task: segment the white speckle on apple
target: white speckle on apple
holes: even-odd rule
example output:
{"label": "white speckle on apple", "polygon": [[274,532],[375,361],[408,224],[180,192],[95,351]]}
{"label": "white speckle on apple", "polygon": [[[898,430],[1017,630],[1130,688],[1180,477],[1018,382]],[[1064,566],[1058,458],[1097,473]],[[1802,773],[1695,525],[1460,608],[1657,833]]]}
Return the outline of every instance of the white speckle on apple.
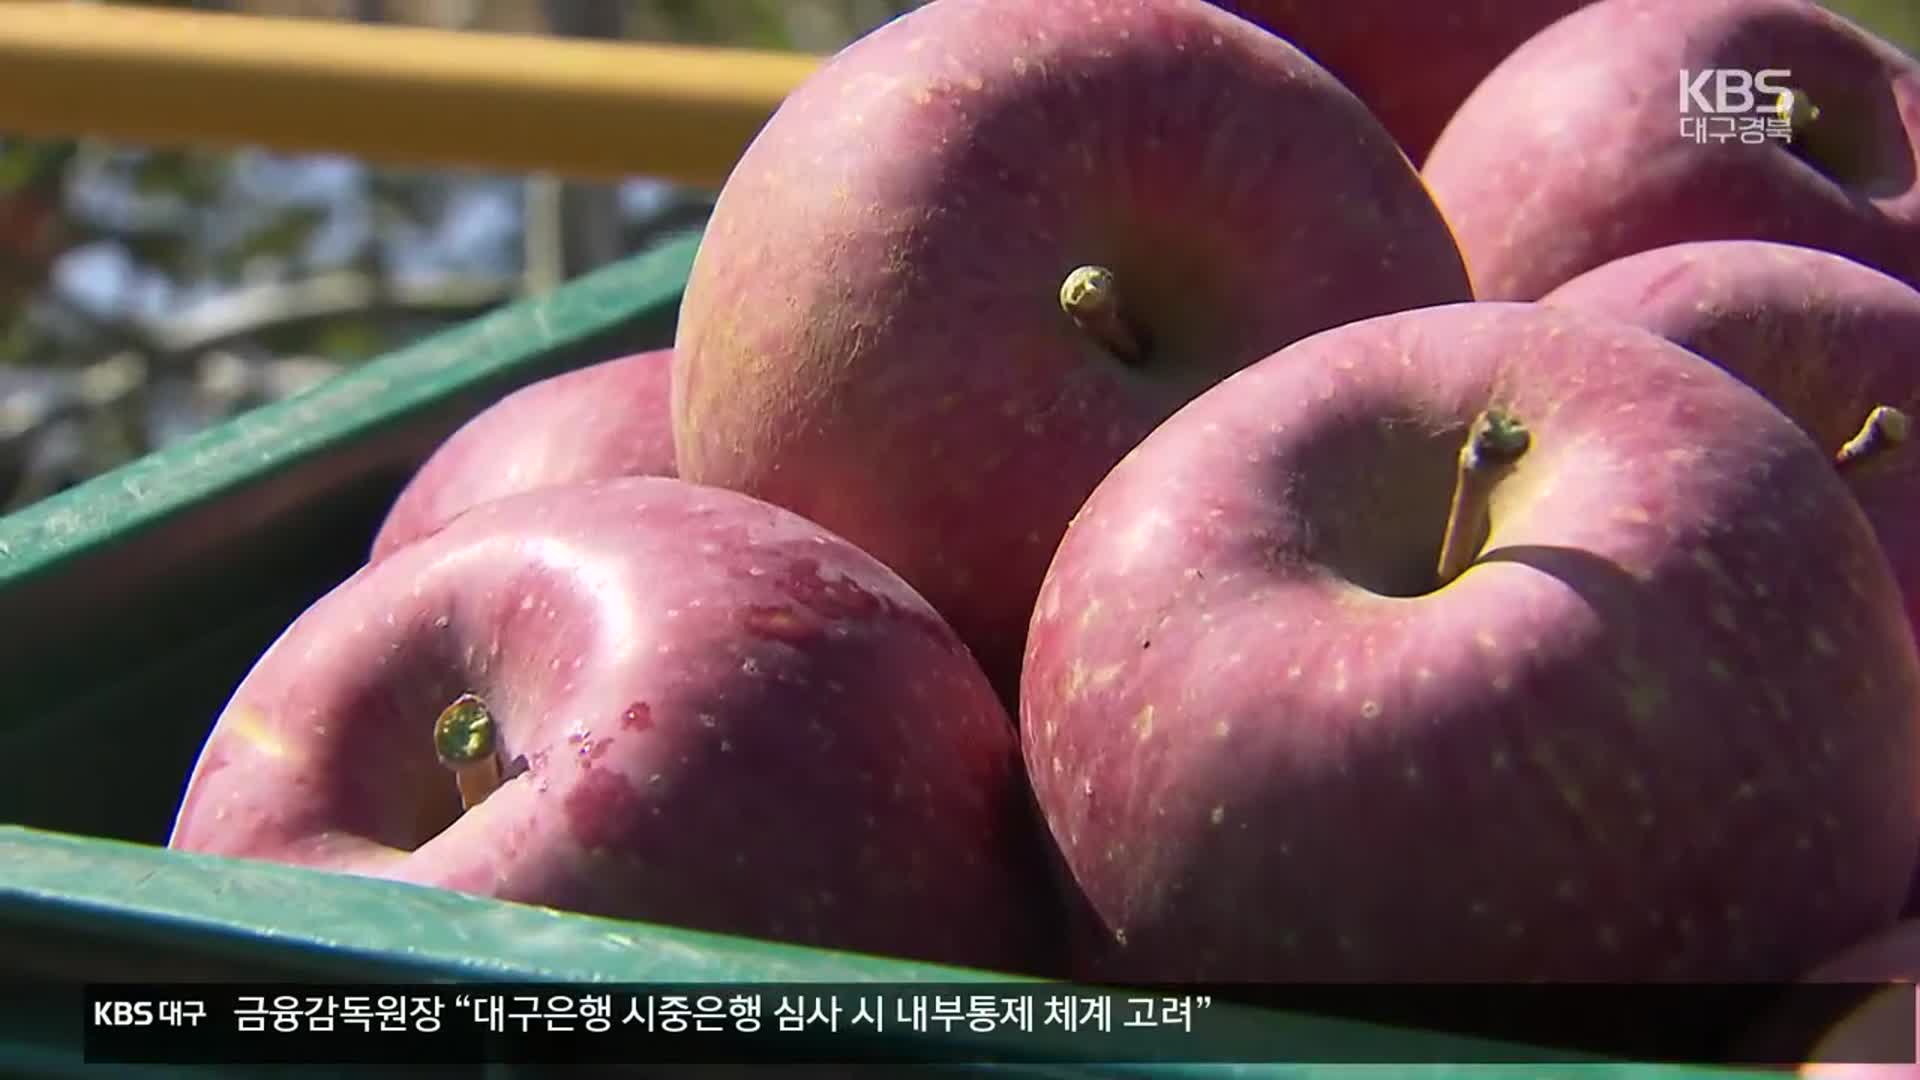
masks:
{"label": "white speckle on apple", "polygon": [[1512,677],[1510,673],[1503,672],[1493,677],[1491,684],[1495,691],[1503,693],[1509,691],[1512,686]]}
{"label": "white speckle on apple", "polygon": [[1497,639],[1490,631],[1483,629],[1476,632],[1475,641],[1480,647],[1488,651],[1495,651],[1500,647]]}
{"label": "white speckle on apple", "polygon": [[522,597],[518,608],[522,611],[531,610],[535,602],[532,594],[527,594]]}
{"label": "white speckle on apple", "polygon": [[1526,932],[1526,928],[1524,923],[1517,921],[1513,921],[1508,923],[1505,929],[1506,934],[1509,939],[1517,939],[1525,936]]}
{"label": "white speckle on apple", "polygon": [[1488,914],[1489,908],[1484,900],[1474,899],[1468,903],[1468,911],[1471,916],[1478,917],[1484,917]]}
{"label": "white speckle on apple", "polygon": [[1211,824],[1216,827],[1222,825],[1226,817],[1226,813],[1224,804],[1216,804],[1212,809],[1209,816]]}
{"label": "white speckle on apple", "polygon": [[1051,770],[1056,776],[1061,775],[1063,771],[1063,767],[1061,759],[1056,755],[1051,758]]}
{"label": "white speckle on apple", "polygon": [[1297,680],[1302,676],[1303,670],[1301,665],[1297,664],[1289,665],[1287,675],[1290,680]]}
{"label": "white speckle on apple", "polygon": [[1642,829],[1652,828],[1656,820],[1655,814],[1649,809],[1643,809],[1637,817],[1637,823]]}
{"label": "white speckle on apple", "polygon": [[1230,734],[1231,728],[1229,721],[1223,719],[1216,722],[1214,729],[1215,737],[1224,738]]}
{"label": "white speckle on apple", "polygon": [[1402,771],[1403,778],[1408,786],[1418,786],[1422,779],[1422,771],[1416,762],[1409,761],[1404,764]]}
{"label": "white speckle on apple", "polygon": [[1563,901],[1572,901],[1578,894],[1578,888],[1576,883],[1570,879],[1563,878],[1556,884],[1556,896]]}
{"label": "white speckle on apple", "polygon": [[1620,936],[1618,930],[1610,924],[1602,923],[1597,930],[1597,938],[1602,948],[1609,952],[1617,952],[1620,946]]}
{"label": "white speckle on apple", "polygon": [[[1082,613],[1079,626],[1083,629],[1089,627],[1100,611],[1102,606],[1101,601],[1097,598],[1090,600]],[[1052,618],[1057,609],[1058,591],[1056,589],[1051,591],[1052,595],[1051,601],[1052,605],[1047,613],[1047,618]]]}
{"label": "white speckle on apple", "polygon": [[444,614],[435,617],[433,624],[436,629],[447,629],[450,625],[450,617]]}
{"label": "white speckle on apple", "polygon": [[1370,720],[1376,719],[1381,715],[1382,709],[1378,701],[1369,699],[1362,702],[1360,709],[1360,713],[1363,718]]}
{"label": "white speckle on apple", "polygon": [[1823,628],[1816,627],[1811,630],[1809,637],[1810,645],[1814,651],[1820,654],[1829,656],[1836,655],[1837,650],[1833,641]]}
{"label": "white speckle on apple", "polygon": [[1710,610],[1710,616],[1713,622],[1724,630],[1731,631],[1737,629],[1738,623],[1736,615],[1730,607],[1724,603],[1715,603]]}
{"label": "white speckle on apple", "polygon": [[711,729],[717,725],[717,719],[712,713],[701,713],[696,717],[701,726]]}
{"label": "white speckle on apple", "polygon": [[1416,669],[1415,673],[1417,681],[1424,682],[1432,681],[1433,673],[1430,667],[1421,666]]}
{"label": "white speckle on apple", "polygon": [[1510,766],[1510,759],[1508,754],[1504,749],[1496,748],[1490,755],[1490,767],[1495,771],[1503,772],[1508,770]]}
{"label": "white speckle on apple", "polygon": [[740,669],[743,674],[752,677],[757,677],[763,673],[756,657],[749,656],[742,659]]}

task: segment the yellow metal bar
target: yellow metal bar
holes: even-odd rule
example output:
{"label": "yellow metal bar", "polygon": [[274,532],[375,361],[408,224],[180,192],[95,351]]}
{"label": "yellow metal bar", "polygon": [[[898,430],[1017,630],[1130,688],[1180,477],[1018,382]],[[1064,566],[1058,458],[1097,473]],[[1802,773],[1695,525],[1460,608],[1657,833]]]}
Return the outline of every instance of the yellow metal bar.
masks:
{"label": "yellow metal bar", "polygon": [[140,143],[254,145],[286,151],[333,151],[391,163],[550,172],[589,179],[645,175],[711,189],[718,186],[760,126],[789,91],[817,67],[820,58],[799,54],[606,42],[30,0],[0,3],[0,132],[22,135],[91,136]]}

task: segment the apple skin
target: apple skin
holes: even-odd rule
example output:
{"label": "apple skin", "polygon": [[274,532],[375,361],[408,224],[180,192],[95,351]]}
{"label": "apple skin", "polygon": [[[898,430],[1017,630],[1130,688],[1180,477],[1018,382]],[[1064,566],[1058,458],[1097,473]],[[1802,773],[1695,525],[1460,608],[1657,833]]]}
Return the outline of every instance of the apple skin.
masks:
{"label": "apple skin", "polygon": [[622,357],[540,379],[507,395],[463,424],[425,461],[396,498],[372,545],[370,559],[379,560],[396,548],[437,530],[459,513],[479,503],[532,489],[625,476],[676,477],[669,407],[672,350],[662,349]]}
{"label": "apple skin", "polygon": [[[1628,324],[1534,304],[1482,302],[1376,317],[1305,339],[1220,384],[1162,425],[1104,479],[1062,539],[1035,612],[1022,684],[1021,729],[1028,772],[1052,834],[1106,932],[1107,947],[1075,958],[1076,978],[1150,981],[1788,979],[1896,917],[1920,834],[1920,660],[1871,529],[1819,447],[1753,390],[1685,350]],[[1478,411],[1500,403],[1531,426],[1533,447],[1494,494],[1486,552],[1451,585],[1431,590],[1463,432]]]}
{"label": "apple skin", "polygon": [[[1580,273],[1625,255],[1687,241],[1745,238],[1799,244],[1842,253],[1914,284],[1920,283],[1920,62],[1808,0],[1599,0],[1532,37],[1492,71],[1459,108],[1424,162],[1423,178],[1446,215],[1469,265],[1478,300],[1533,300]],[[1679,72],[1726,68],[1783,68],[1823,111],[1810,138],[1791,147],[1777,140],[1697,144],[1680,135]]]}
{"label": "apple skin", "polygon": [[[923,599],[868,555],[797,516],[738,494],[662,478],[626,478],[533,491],[488,502],[352,576],[305,611],[255,664],[217,721],[192,775],[170,841],[171,847],[387,878],[569,910],[840,948],[1019,971],[1048,963],[1032,939],[1056,904],[1038,867],[1040,844],[1027,810],[1014,726],[973,659]],[[465,814],[431,744],[434,718],[462,692],[478,693],[493,711],[509,780]]]}
{"label": "apple skin", "polygon": [[[783,103],[740,160],[721,193],[692,270],[677,328],[672,420],[681,476],[782,504],[850,539],[900,573],[952,623],[1011,703],[1027,621],[1046,563],[1067,521],[1106,471],[1160,420],[1216,380],[1300,336],[1363,316],[1469,298],[1465,270],[1442,220],[1391,137],[1352,94],[1289,43],[1201,0],[940,0],[890,22],[840,52]],[[1123,363],[1075,326],[1058,301],[1063,279],[1086,263],[1112,269],[1129,316],[1151,342],[1145,362]]]}
{"label": "apple skin", "polygon": [[1524,41],[1559,18],[1583,6],[1588,0],[1463,0],[1457,3],[1410,4],[1400,0],[1347,0],[1341,4],[1317,0],[1213,0],[1219,5],[1289,40],[1335,74],[1368,105],[1416,165],[1423,160],[1448,120],[1482,78]]}
{"label": "apple skin", "polygon": [[[1892,405],[1920,418],[1920,292],[1887,275],[1830,252],[1768,242],[1735,240],[1685,243],[1629,256],[1583,274],[1545,296],[1542,303],[1584,310],[1637,324],[1708,358],[1761,393],[1809,433],[1818,445],[1832,452],[1854,436],[1874,406]],[[1889,558],[1912,627],[1920,634],[1920,449],[1908,447],[1844,475]]]}

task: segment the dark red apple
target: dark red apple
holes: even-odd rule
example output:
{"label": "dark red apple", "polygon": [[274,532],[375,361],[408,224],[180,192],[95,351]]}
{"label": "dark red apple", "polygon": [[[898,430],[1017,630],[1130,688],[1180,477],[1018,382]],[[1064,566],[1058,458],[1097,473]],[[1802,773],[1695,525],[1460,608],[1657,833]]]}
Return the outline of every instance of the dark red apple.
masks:
{"label": "dark red apple", "polygon": [[461,512],[481,502],[537,488],[627,476],[676,476],[669,411],[671,349],[660,349],[603,362],[536,381],[513,392],[469,420],[428,458],[396,499],[372,545],[371,558],[377,560],[398,547],[433,532]]}
{"label": "dark red apple", "polygon": [[1438,3],[1409,3],[1404,0],[1214,0],[1217,4],[1286,38],[1336,75],[1368,105],[1416,165],[1423,159],[1449,118],[1483,77],[1530,36],[1585,4],[1588,0],[1462,0]]}
{"label": "dark red apple", "polygon": [[1230,378],[1169,419],[1109,474],[1067,531],[1045,581],[1030,634],[1020,706],[1026,766],[1056,842],[1108,934],[1107,947],[1079,960],[1079,977],[1142,980],[1786,979],[1895,918],[1920,836],[1920,664],[1884,555],[1826,452],[1755,392],[1704,360],[1635,326],[1542,305],[1482,302],[1376,317],[1313,336]]}
{"label": "dark red apple", "polygon": [[[1714,241],[1675,245],[1619,259],[1576,278],[1543,297],[1543,303],[1587,310],[1645,327],[1709,359],[1757,389],[1835,455],[1856,436],[1875,409],[1887,405],[1920,419],[1920,293],[1887,275],[1828,252],[1758,241]],[[1891,438],[1872,459],[1851,459],[1842,471],[1888,555],[1912,625],[1920,633],[1920,446],[1895,450]]]}
{"label": "dark red apple", "polygon": [[[1425,162],[1423,176],[1458,238],[1480,299],[1532,300],[1586,270],[1628,254],[1686,241],[1745,238],[1800,244],[1842,253],[1918,285],[1920,277],[1920,62],[1810,0],[1598,0],[1531,38],[1489,74],[1454,115]],[[1789,73],[1768,79],[1796,92],[1798,128],[1790,140],[1767,137],[1763,122],[1778,96],[1740,83],[1770,69]],[[1700,119],[1719,136],[1743,122],[1763,126],[1725,141],[1697,141],[1681,131]],[[1683,79],[1708,105],[1734,110],[1751,103],[1748,113],[1707,115],[1689,94],[1683,114]],[[1740,71],[1723,79],[1708,69]]]}
{"label": "dark red apple", "polygon": [[868,555],[798,516],[738,494],[660,478],[628,478],[545,489],[486,502],[351,577],[301,615],[258,661],[217,721],[191,778],[171,839],[172,847],[388,878],[564,909],[855,950],[1018,970],[1030,969],[1053,902],[1034,863],[1014,726],[965,647],[917,594]]}
{"label": "dark red apple", "polygon": [[739,162],[722,191],[693,268],[677,330],[673,418],[680,474],[787,506],[847,537],[897,570],[949,619],[1011,701],[1027,620],[1045,565],[1068,519],[1106,471],[1162,418],[1221,377],[1303,335],[1363,316],[1467,298],[1466,274],[1443,222],[1391,137],[1348,90],[1287,42],[1201,0],[937,0],[854,42],[788,98]]}

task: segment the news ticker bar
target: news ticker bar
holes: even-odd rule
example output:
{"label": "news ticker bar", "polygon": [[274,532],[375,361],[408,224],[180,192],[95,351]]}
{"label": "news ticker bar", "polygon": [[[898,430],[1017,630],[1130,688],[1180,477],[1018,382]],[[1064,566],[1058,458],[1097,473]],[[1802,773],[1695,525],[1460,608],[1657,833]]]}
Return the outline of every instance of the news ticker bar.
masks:
{"label": "news ticker bar", "polygon": [[[1690,1064],[1783,1065],[1820,1061],[1903,1064],[1916,1061],[1913,985],[1709,985],[1311,985],[1094,989],[1041,983],[891,984],[456,984],[114,983],[65,988],[65,1004],[84,1018],[85,1061],[106,1064],[553,1064],[672,1064],[770,1062],[829,1064],[1207,1062],[1359,1064],[1576,1062],[1597,1057]],[[1830,1034],[1871,1002],[1876,1022],[1834,1051]]]}

